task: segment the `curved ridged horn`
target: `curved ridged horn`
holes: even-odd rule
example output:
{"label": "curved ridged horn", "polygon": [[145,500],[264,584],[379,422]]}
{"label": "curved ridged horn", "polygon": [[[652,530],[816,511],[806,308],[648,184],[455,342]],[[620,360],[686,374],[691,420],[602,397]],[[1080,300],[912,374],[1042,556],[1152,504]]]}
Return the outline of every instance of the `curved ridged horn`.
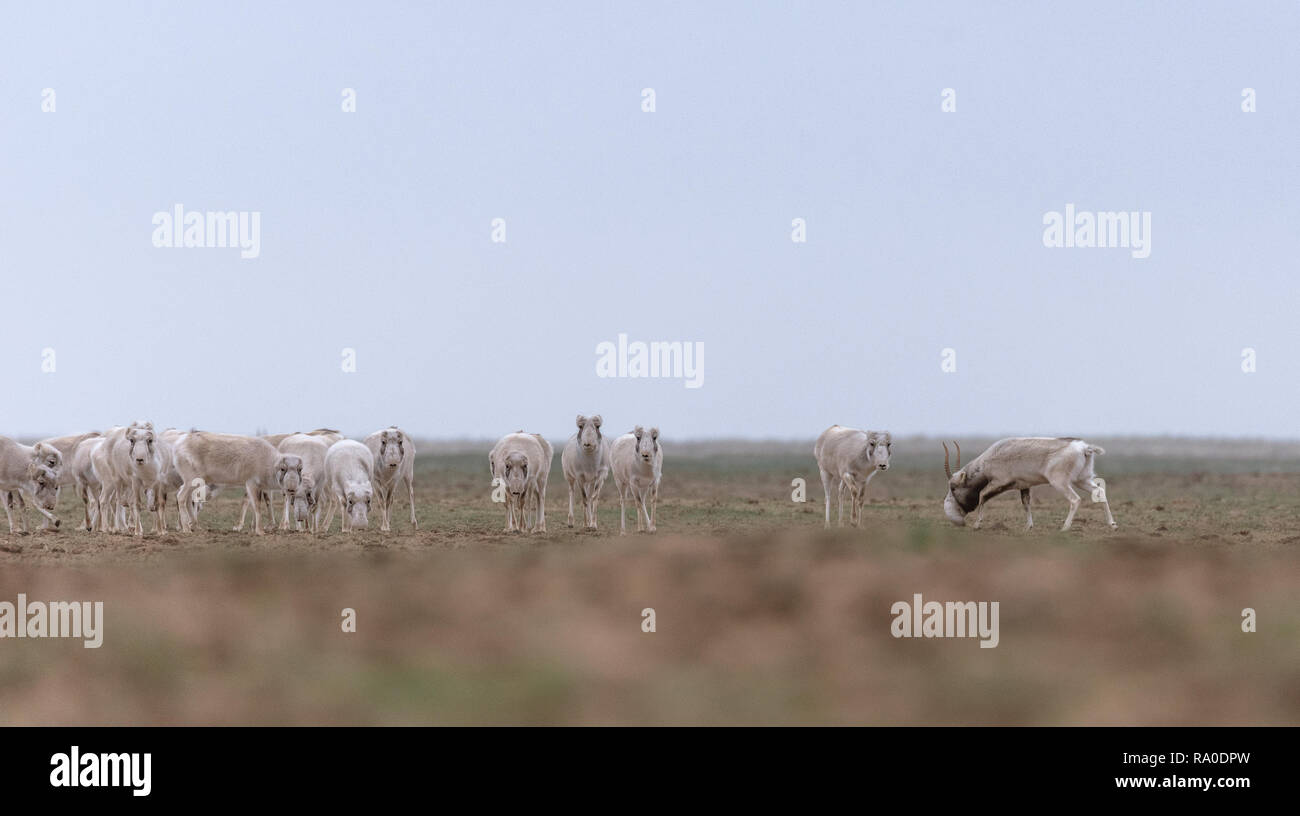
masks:
{"label": "curved ridged horn", "polygon": [[959,444],[954,439],[954,446],[956,447],[957,455],[957,460],[956,465],[960,470],[961,466],[961,452]]}
{"label": "curved ridged horn", "polygon": [[942,443],[945,453],[944,467],[946,475],[950,480],[952,477],[952,472],[950,467],[949,452],[946,443]]}

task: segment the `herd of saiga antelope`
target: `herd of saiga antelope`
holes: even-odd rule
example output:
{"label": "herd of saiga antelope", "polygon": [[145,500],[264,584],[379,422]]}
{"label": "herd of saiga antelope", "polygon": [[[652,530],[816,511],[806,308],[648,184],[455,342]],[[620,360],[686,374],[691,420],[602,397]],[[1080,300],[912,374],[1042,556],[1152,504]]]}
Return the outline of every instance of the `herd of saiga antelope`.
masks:
{"label": "herd of saiga antelope", "polygon": [[[372,502],[378,502],[382,531],[388,532],[399,485],[406,488],[412,526],[417,529],[412,480],[415,449],[410,436],[395,426],[377,431],[361,442],[324,428],[304,433],[249,436],[169,429],[158,432],[148,421],[107,430],[47,439],[30,446],[0,436],[0,484],[11,534],[15,532],[14,511],[26,533],[25,499],[45,517],[44,529],[60,526],[54,512],[61,486],[73,485],[83,503],[84,519],[79,529],[143,534],[142,507],[155,513],[155,533],[165,533],[167,508],[176,506],[181,531],[190,533],[205,502],[219,486],[242,486],[246,492],[237,531],[242,529],[251,506],[254,532],[262,535],[261,506],[264,501],[272,523],[271,493],[284,494],[280,530],[328,530],[337,510],[343,532],[367,525]],[[958,526],[973,511],[979,528],[988,499],[1018,489],[1031,528],[1030,487],[1050,483],[1071,505],[1062,529],[1069,529],[1081,501],[1080,490],[1104,506],[1109,526],[1116,527],[1102,483],[1094,475],[1094,458],[1105,451],[1077,438],[1018,437],[1000,440],[962,468],[960,446],[954,474],[945,443],[944,467],[949,480],[943,511]],[[574,523],[574,496],[580,500],[587,529],[597,528],[597,501],[605,481],[612,473],[620,502],[620,533],[626,533],[626,503],[632,502],[638,530],[654,531],[663,455],[658,428],[639,427],[610,441],[601,433],[602,417],[578,415],[577,430],[562,451],[562,469],[569,486],[569,527]],[[542,436],[521,431],[503,436],[488,456],[495,499],[506,504],[506,531],[545,532],[545,493],[554,450]],[[825,524],[830,525],[831,493],[836,492],[842,525],[845,491],[850,495],[850,522],[859,525],[868,482],[890,466],[892,434],[833,425],[820,435],[814,448],[825,493]]]}

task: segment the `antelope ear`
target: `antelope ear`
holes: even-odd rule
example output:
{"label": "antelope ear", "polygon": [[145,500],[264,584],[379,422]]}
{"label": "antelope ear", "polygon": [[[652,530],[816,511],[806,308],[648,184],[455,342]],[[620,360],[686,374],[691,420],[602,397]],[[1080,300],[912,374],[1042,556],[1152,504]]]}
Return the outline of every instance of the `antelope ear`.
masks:
{"label": "antelope ear", "polygon": [[594,415],[591,419],[596,428],[600,428],[602,424],[602,419],[601,415]]}
{"label": "antelope ear", "polygon": [[652,439],[657,441],[659,434],[659,429],[656,427],[651,427],[651,433]]}
{"label": "antelope ear", "polygon": [[636,425],[634,429],[633,433],[638,440],[644,435],[644,430],[642,426]]}
{"label": "antelope ear", "polygon": [[967,473],[963,470],[954,475],[955,484],[959,486],[963,486],[966,482]]}
{"label": "antelope ear", "polygon": [[576,420],[576,426],[580,429],[582,429],[587,419],[584,415],[578,414]]}

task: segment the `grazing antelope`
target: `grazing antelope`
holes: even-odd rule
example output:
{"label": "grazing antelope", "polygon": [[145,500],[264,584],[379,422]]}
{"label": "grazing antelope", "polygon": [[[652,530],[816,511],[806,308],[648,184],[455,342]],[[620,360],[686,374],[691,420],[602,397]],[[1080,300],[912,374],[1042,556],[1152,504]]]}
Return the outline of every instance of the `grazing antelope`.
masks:
{"label": "grazing antelope", "polygon": [[1019,490],[1027,521],[1026,530],[1034,527],[1030,505],[1030,487],[1041,484],[1050,484],[1066,497],[1071,507],[1061,530],[1069,530],[1081,500],[1078,490],[1082,490],[1104,506],[1108,522],[1112,529],[1117,527],[1109,506],[1104,486],[1094,474],[1094,458],[1105,450],[1076,438],[1019,437],[1000,440],[962,468],[960,446],[957,447],[957,473],[951,471],[947,446],[943,445],[945,453],[944,468],[949,480],[944,506],[945,515],[956,525],[964,525],[967,513],[976,512],[975,530],[981,526],[985,504],[993,497],[1009,490]]}
{"label": "grazing antelope", "polygon": [[505,532],[520,531],[545,533],[545,495],[547,482],[553,459],[553,447],[539,434],[526,433],[521,430],[502,437],[494,447],[489,456],[489,466],[494,485],[504,486],[506,491],[506,523]]}
{"label": "grazing antelope", "polygon": [[374,462],[373,455],[367,446],[354,440],[343,439],[333,444],[327,452],[324,464],[326,484],[333,497],[325,516],[324,529],[328,532],[335,510],[339,510],[341,530],[347,532],[368,526],[368,517],[373,497]]}

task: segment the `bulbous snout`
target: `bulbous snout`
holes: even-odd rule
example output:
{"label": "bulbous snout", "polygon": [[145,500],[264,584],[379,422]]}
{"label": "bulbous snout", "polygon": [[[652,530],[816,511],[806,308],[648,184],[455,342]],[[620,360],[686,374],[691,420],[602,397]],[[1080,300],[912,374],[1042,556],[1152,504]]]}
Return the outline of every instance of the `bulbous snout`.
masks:
{"label": "bulbous snout", "polygon": [[944,502],[944,508],[945,516],[953,523],[958,526],[964,526],[965,522],[965,516],[950,491]]}

